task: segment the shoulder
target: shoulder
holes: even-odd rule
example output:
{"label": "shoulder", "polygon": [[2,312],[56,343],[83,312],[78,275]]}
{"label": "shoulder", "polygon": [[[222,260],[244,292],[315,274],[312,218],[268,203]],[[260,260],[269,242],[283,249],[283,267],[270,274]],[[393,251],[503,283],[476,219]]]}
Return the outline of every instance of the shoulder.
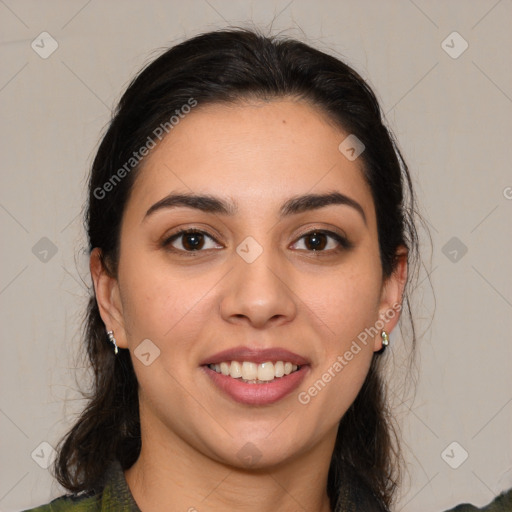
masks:
{"label": "shoulder", "polygon": [[501,494],[493,501],[486,506],[479,508],[469,504],[463,504],[459,505],[452,509],[445,512],[508,512],[512,511],[512,488],[510,490]]}
{"label": "shoulder", "polygon": [[23,511],[24,512],[92,512],[97,511],[136,512],[140,512],[127,485],[121,465],[116,459],[110,463],[100,483],[95,489],[88,492],[81,492],[77,494],[70,494],[64,495],[55,499],[49,503],[38,507]]}
{"label": "shoulder", "polygon": [[64,495],[53,500],[50,503],[27,510],[22,512],[67,512],[65,511],[82,512],[97,511],[101,510],[101,497],[97,494],[92,495],[83,493],[84,494],[72,494]]}

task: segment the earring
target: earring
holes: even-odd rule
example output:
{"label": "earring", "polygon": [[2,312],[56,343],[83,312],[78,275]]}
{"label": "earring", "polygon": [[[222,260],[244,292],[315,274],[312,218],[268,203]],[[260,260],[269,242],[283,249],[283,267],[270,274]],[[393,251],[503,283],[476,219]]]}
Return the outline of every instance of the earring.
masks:
{"label": "earring", "polygon": [[382,346],[384,350],[389,344],[389,337],[386,331],[383,330],[381,333],[382,341]]}
{"label": "earring", "polygon": [[107,332],[107,335],[109,340],[114,346],[114,352],[117,356],[118,352],[118,348],[114,335],[113,330],[111,330]]}

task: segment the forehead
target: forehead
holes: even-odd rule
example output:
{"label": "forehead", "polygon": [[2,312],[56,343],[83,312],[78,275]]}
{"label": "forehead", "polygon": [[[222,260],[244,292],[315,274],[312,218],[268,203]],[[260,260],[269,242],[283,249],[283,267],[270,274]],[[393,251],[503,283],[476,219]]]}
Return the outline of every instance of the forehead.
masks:
{"label": "forehead", "polygon": [[145,159],[134,184],[130,202],[139,209],[146,208],[172,191],[191,193],[207,193],[224,196],[242,208],[254,212],[279,206],[288,196],[337,190],[357,200],[371,216],[373,208],[371,193],[364,177],[362,158],[350,161],[338,148],[341,142],[349,135],[331,121],[323,111],[304,101],[281,99],[268,101],[257,100],[226,104],[198,105],[190,114],[186,115]]}

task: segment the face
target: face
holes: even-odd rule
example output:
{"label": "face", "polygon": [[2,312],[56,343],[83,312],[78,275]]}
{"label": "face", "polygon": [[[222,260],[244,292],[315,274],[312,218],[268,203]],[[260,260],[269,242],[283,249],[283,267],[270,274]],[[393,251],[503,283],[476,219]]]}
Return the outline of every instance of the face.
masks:
{"label": "face", "polygon": [[[338,423],[360,390],[373,356],[381,346],[381,336],[361,335],[400,302],[404,278],[403,271],[384,281],[380,261],[375,211],[370,190],[364,179],[361,157],[351,162],[337,149],[346,134],[308,103],[284,99],[199,107],[183,119],[147,158],[136,179],[123,218],[117,279],[110,278],[90,259],[100,311],[108,329],[114,328],[118,346],[130,350],[139,385],[142,430],[165,443],[179,443],[199,454],[240,467],[249,460],[262,467],[293,460],[315,448],[331,453]],[[377,325],[390,332],[399,315]]]}

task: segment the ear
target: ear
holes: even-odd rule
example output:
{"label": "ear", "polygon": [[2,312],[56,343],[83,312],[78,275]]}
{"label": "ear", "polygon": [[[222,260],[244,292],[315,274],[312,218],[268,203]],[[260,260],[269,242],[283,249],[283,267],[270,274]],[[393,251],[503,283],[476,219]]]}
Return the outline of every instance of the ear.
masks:
{"label": "ear", "polygon": [[[385,324],[380,330],[384,330],[389,334],[397,324],[400,317],[400,312],[402,308],[402,300],[405,287],[407,281],[408,269],[407,258],[408,260],[408,249],[404,246],[399,246],[395,254],[395,267],[391,275],[383,281],[379,310],[379,324]],[[382,337],[379,335],[374,337],[374,351],[379,351],[382,347]]]}
{"label": "ear", "polygon": [[119,287],[117,279],[110,274],[105,267],[102,257],[101,249],[94,248],[90,256],[90,270],[95,292],[96,299],[101,317],[105,325],[106,331],[113,330],[118,348],[127,348],[126,336],[124,322],[123,312],[120,297]]}

